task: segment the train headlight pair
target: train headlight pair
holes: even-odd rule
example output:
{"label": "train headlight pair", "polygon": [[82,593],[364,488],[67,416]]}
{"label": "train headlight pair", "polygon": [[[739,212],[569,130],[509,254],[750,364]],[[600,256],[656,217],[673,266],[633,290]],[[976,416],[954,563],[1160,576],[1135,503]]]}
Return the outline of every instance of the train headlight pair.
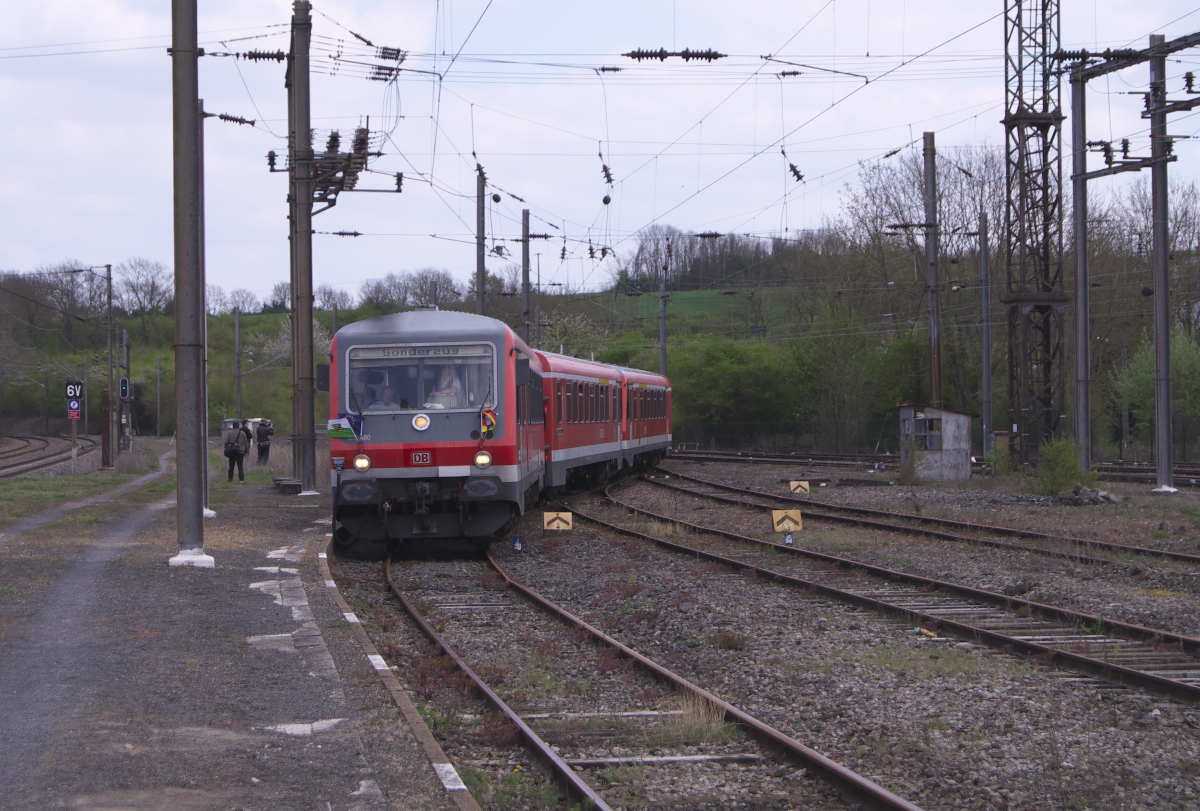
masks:
{"label": "train headlight pair", "polygon": [[492,461],[492,457],[489,452],[481,450],[476,453],[474,457],[474,463],[476,467],[483,469],[489,467]]}
{"label": "train headlight pair", "polygon": [[366,454],[359,454],[353,458],[353,466],[356,471],[361,472],[368,472],[371,468],[371,460]]}

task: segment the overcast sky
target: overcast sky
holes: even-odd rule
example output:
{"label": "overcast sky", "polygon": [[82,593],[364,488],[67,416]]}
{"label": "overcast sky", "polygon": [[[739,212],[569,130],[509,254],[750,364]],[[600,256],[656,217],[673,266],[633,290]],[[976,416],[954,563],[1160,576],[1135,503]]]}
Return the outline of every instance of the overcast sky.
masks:
{"label": "overcast sky", "polygon": [[[343,194],[335,208],[314,218],[315,231],[362,231],[361,238],[315,235],[315,284],[336,284],[355,294],[364,279],[425,266],[445,267],[464,281],[474,271],[475,152],[503,201],[488,205],[488,248],[501,244],[519,261],[520,209],[533,211],[532,230],[555,238],[534,244],[544,280],[591,288],[608,283],[613,262],[589,260],[588,245],[630,251],[635,232],[654,221],[692,230],[768,234],[818,226],[836,210],[861,161],[875,161],[933,129],[940,148],[1003,144],[1003,21],[1000,3],[923,0],[856,0],[741,3],[604,0],[584,3],[502,0],[314,2],[313,124],[321,147],[332,128],[347,138],[368,116],[380,156],[359,187],[394,189],[393,173],[406,173],[403,194]],[[143,256],[172,263],[170,3],[132,0],[2,0],[6,24],[0,38],[0,146],[7,159],[0,180],[0,269],[24,271],[68,259],[94,265]],[[200,86],[207,110],[257,120],[253,128],[209,118],[206,127],[207,259],[209,282],[265,294],[288,275],[286,175],[267,173],[266,152],[286,153],[286,97],[281,64],[227,58],[219,53],[287,49],[291,5],[283,0],[200,1]],[[1145,47],[1150,32],[1174,38],[1200,29],[1200,8],[1189,2],[1062,1],[1062,40],[1065,48]],[[1146,126],[1138,115],[1148,73],[1144,65],[1089,85],[1089,138],[1132,138],[1138,155],[1147,151]],[[353,34],[406,52],[401,79],[389,84],[365,79],[355,62],[380,63]],[[621,52],[659,48],[716,50],[729,56],[714,62],[634,62]],[[1200,61],[1192,50],[1168,63],[1169,91],[1181,95],[1182,74]],[[1196,145],[1182,141],[1172,177],[1195,177]],[[1200,133],[1200,117],[1173,116],[1172,134]],[[507,260],[489,255],[489,269],[499,271]],[[604,183],[600,151],[615,183]],[[803,184],[791,177],[789,161],[805,175]]]}

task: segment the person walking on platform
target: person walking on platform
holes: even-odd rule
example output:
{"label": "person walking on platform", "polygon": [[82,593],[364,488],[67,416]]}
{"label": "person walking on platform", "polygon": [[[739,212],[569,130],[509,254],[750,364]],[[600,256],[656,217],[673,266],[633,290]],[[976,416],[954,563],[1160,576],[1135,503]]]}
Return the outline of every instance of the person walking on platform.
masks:
{"label": "person walking on platform", "polygon": [[262,465],[268,463],[271,443],[270,437],[274,434],[270,420],[262,420],[256,430],[256,434],[258,451],[257,464]]}
{"label": "person walking on platform", "polygon": [[232,481],[235,464],[238,472],[239,481],[244,483],[244,476],[243,461],[250,448],[250,442],[247,431],[240,427],[234,427],[229,429],[224,438],[224,453],[229,459],[228,481]]}

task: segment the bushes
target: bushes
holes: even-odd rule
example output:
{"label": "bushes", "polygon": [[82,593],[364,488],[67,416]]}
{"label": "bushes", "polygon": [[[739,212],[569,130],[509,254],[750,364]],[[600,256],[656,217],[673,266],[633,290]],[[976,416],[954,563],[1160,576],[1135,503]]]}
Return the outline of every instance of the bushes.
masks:
{"label": "bushes", "polygon": [[1054,496],[1063,491],[1072,488],[1077,482],[1089,487],[1097,486],[1099,479],[1095,472],[1083,470],[1079,462],[1079,446],[1071,440],[1064,437],[1051,439],[1041,444],[1040,453],[1041,458],[1037,465],[1037,474],[1030,484],[1035,493],[1046,496]]}

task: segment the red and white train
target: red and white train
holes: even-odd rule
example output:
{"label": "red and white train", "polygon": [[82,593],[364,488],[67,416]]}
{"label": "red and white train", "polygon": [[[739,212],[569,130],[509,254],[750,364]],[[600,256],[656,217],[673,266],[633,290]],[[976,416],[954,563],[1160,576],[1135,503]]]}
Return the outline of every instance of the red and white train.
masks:
{"label": "red and white train", "polygon": [[331,347],[329,424],[335,547],[340,553],[377,554],[411,541],[470,540],[483,547],[542,497],[568,487],[602,482],[635,466],[653,464],[668,454],[671,438],[671,389],[669,379],[661,375],[534,350],[501,321],[482,316],[424,308],[353,323],[339,330]]}

